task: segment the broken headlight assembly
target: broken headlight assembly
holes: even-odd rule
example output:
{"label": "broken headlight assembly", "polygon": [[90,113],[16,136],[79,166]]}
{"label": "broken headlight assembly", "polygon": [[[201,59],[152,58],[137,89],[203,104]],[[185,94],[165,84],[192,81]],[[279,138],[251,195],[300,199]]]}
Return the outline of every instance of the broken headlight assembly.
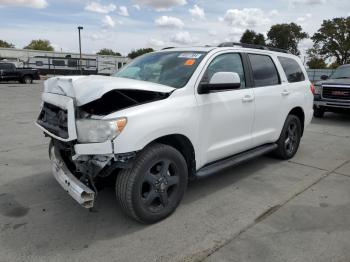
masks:
{"label": "broken headlight assembly", "polygon": [[112,120],[105,120],[83,119],[77,120],[76,123],[78,142],[83,143],[101,143],[106,141],[115,139],[123,130],[127,123],[127,118],[119,118]]}

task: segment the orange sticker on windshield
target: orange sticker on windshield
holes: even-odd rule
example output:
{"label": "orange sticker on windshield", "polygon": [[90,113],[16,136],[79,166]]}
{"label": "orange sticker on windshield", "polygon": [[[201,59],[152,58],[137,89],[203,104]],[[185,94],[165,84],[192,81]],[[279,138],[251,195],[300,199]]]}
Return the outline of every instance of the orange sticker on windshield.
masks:
{"label": "orange sticker on windshield", "polygon": [[184,65],[187,66],[191,66],[195,64],[196,62],[196,60],[194,59],[189,59],[185,61]]}

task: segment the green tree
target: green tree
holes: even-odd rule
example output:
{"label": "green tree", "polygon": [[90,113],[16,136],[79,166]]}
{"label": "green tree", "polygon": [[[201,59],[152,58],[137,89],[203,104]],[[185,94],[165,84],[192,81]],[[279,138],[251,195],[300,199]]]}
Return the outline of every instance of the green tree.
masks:
{"label": "green tree", "polygon": [[11,43],[9,43],[3,40],[0,40],[0,48],[14,48],[15,46]]}
{"label": "green tree", "polygon": [[115,52],[111,49],[104,48],[102,49],[98,52],[96,53],[99,55],[105,55],[116,56],[120,56],[122,55],[118,52]]}
{"label": "green tree", "polygon": [[315,57],[312,57],[307,63],[308,67],[311,69],[325,69],[327,68],[327,64],[325,63],[324,59]]}
{"label": "green tree", "polygon": [[266,42],[265,37],[263,34],[259,33],[259,34],[252,30],[246,30],[243,34],[240,40],[241,43],[249,44],[262,45],[266,45]]}
{"label": "green tree", "polygon": [[142,49],[132,50],[128,55],[128,57],[132,59],[136,58],[137,57],[150,52],[154,52],[154,49],[150,48],[140,48]]}
{"label": "green tree", "polygon": [[53,51],[54,49],[51,45],[50,41],[46,40],[39,39],[37,40],[32,40],[30,44],[24,47],[24,49],[40,50],[45,51]]}
{"label": "green tree", "polygon": [[289,23],[291,24],[277,24],[272,26],[267,35],[268,35],[269,44],[273,47],[284,49],[289,51],[293,54],[298,55],[301,53],[298,49],[298,45],[300,41],[308,37],[308,34],[305,32],[303,32],[302,27],[294,23]]}
{"label": "green tree", "polygon": [[350,16],[346,18],[335,18],[331,20],[324,20],[320,28],[311,38],[314,42],[313,48],[322,56],[326,58],[336,58],[336,63],[339,65],[350,63]]}

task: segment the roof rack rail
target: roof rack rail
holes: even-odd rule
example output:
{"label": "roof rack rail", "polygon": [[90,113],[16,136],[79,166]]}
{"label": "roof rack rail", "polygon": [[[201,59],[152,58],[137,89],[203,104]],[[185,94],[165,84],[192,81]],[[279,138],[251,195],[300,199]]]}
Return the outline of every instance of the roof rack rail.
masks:
{"label": "roof rack rail", "polygon": [[176,47],[166,47],[161,50],[163,50],[172,49]]}
{"label": "roof rack rail", "polygon": [[230,47],[239,46],[245,48],[250,48],[254,49],[267,50],[276,52],[287,53],[289,54],[290,52],[287,50],[282,49],[278,48],[261,45],[249,44],[244,43],[228,42],[223,42],[225,43],[221,43],[218,47]]}

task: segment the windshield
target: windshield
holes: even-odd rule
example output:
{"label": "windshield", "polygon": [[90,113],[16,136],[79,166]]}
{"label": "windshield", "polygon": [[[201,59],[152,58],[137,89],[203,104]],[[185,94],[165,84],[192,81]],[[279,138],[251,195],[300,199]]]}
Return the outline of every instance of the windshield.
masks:
{"label": "windshield", "polygon": [[339,79],[346,78],[350,78],[350,66],[342,66],[344,67],[339,67],[333,74],[330,78],[333,79]]}
{"label": "windshield", "polygon": [[198,66],[205,56],[206,52],[163,52],[146,54],[136,59],[119,71],[113,74],[112,76],[139,80],[161,84],[176,88],[181,88],[185,86]]}

